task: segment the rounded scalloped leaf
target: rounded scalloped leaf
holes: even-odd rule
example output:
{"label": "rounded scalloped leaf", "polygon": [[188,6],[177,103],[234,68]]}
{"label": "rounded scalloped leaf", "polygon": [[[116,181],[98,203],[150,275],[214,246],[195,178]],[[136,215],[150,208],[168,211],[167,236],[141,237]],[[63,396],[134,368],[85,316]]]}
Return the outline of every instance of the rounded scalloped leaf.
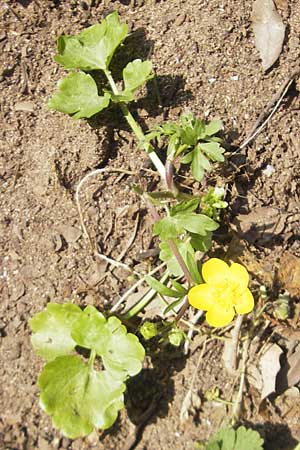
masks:
{"label": "rounded scalloped leaf", "polygon": [[48,303],[46,310],[36,314],[29,322],[30,327],[33,333],[31,340],[33,346],[37,354],[47,360],[51,360],[59,356],[68,354],[72,352],[76,345],[76,343],[71,336],[71,329],[74,322],[82,313],[81,309],[77,306],[73,304],[64,304]]}
{"label": "rounded scalloped leaf", "polygon": [[101,355],[110,337],[110,333],[106,326],[107,322],[105,318],[95,307],[91,306],[87,306],[82,313],[82,315],[73,323],[71,335],[78,345],[85,348],[92,349],[96,350],[97,354]]}
{"label": "rounded scalloped leaf", "polygon": [[128,26],[124,23],[120,22],[118,13],[115,11],[107,16],[102,22],[91,26],[82,31],[79,35],[67,36],[63,35],[59,38],[57,47],[58,53],[54,58],[55,61],[63,65],[65,69],[80,69],[86,71],[101,69],[107,70],[112,57],[116,49],[128,35]]}
{"label": "rounded scalloped leaf", "polygon": [[43,409],[52,417],[53,425],[61,430],[65,436],[74,439],[91,433],[94,427],[104,429],[109,428],[115,422],[119,410],[124,407],[123,394],[126,385],[120,380],[114,379],[106,371],[98,372],[88,366],[76,356],[62,356],[47,364],[44,368],[39,378],[38,383],[41,391],[40,398],[40,402]]}
{"label": "rounded scalloped leaf", "polygon": [[107,107],[110,102],[110,94],[106,92],[103,97],[98,95],[98,89],[95,81],[92,76],[83,72],[73,72],[58,81],[58,90],[51,98],[48,103],[49,108],[60,112],[72,115],[72,119],[89,118]]}
{"label": "rounded scalloped leaf", "polygon": [[110,317],[107,322],[107,328],[110,333],[110,337],[101,355],[103,362],[105,368],[112,373],[113,376],[118,378],[125,379],[128,375],[133,376],[140,372],[145,355],[144,347],[141,345],[137,337],[133,334],[127,332],[126,327],[122,325],[120,320],[115,317]]}

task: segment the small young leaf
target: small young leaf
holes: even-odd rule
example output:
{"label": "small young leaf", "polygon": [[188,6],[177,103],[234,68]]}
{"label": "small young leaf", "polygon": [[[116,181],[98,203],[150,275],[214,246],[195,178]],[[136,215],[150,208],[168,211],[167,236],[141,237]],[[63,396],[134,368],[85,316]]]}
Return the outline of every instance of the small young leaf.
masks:
{"label": "small young leaf", "polygon": [[211,136],[217,133],[223,128],[223,124],[221,120],[214,120],[210,122],[208,123],[210,124],[205,125],[205,132],[206,136]]}
{"label": "small young leaf", "polygon": [[185,338],[185,334],[184,333],[181,329],[176,326],[175,326],[169,331],[168,335],[168,339],[171,345],[172,344],[174,346],[179,347],[184,339]]}
{"label": "small young leaf", "polygon": [[117,417],[118,411],[124,406],[123,397],[125,386],[120,380],[114,380],[106,371],[98,372],[88,367],[81,359],[76,356],[61,356],[46,365],[43,369],[38,381],[41,392],[40,397],[41,406],[52,418],[54,426],[62,430],[63,434],[72,439],[91,433],[94,427],[104,429],[108,428],[113,424]]}
{"label": "small young leaf", "polygon": [[134,92],[140,87],[147,81],[153,77],[152,69],[152,65],[151,61],[142,61],[139,59],[137,59],[127,64],[123,71],[124,88],[125,92]]}
{"label": "small young leaf", "polygon": [[152,322],[147,321],[143,323],[139,330],[141,334],[145,340],[149,340],[156,336],[158,333],[158,331],[157,324]]}
{"label": "small young leaf", "polygon": [[124,23],[120,23],[119,17],[117,12],[113,12],[105,18],[102,22],[87,28],[76,36],[61,36],[58,40],[58,54],[54,57],[55,61],[63,65],[65,69],[80,69],[86,71],[101,69],[106,70],[108,69],[111,59],[116,49],[128,35],[128,26]]}
{"label": "small young leaf", "polygon": [[106,326],[110,333],[110,337],[104,349],[101,353],[104,366],[114,378],[124,380],[129,376],[133,376],[140,372],[145,355],[145,350],[135,335],[127,332],[126,328],[122,325],[120,320],[115,317],[110,317],[107,322]]}
{"label": "small young leaf", "polygon": [[168,296],[169,297],[173,297],[177,298],[182,296],[182,294],[169,288],[162,283],[158,280],[153,277],[149,276],[146,276],[145,279],[149,286],[157,292],[162,295]]}
{"label": "small young leaf", "polygon": [[211,159],[214,161],[223,162],[224,158],[223,154],[225,150],[221,147],[219,143],[215,142],[209,142],[207,143],[200,143],[199,145],[202,151],[204,151],[209,157]]}
{"label": "small young leaf", "polygon": [[54,94],[48,103],[48,107],[50,108],[64,113],[71,114],[73,119],[79,119],[84,117],[88,118],[99,112],[108,106],[110,101],[110,93],[105,93],[103,97],[98,95],[97,85],[91,76],[82,72],[72,72],[66,77],[62,79],[58,82],[58,92]]}
{"label": "small young leaf", "polygon": [[57,356],[66,355],[72,352],[76,345],[76,343],[71,336],[71,329],[74,322],[83,314],[80,308],[73,304],[62,304],[48,303],[46,310],[36,314],[29,322],[30,327],[33,333],[31,340],[34,349],[38,355],[49,361],[56,358]]}

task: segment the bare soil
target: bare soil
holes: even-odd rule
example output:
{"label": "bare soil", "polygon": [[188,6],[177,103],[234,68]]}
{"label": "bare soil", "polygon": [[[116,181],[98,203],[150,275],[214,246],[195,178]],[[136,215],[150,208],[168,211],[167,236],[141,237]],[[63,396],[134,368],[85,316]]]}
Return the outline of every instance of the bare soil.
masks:
{"label": "bare soil", "polygon": [[[156,247],[151,238],[151,222],[144,207],[130,187],[134,181],[150,188],[158,181],[151,173],[147,157],[137,149],[119,113],[114,111],[100,118],[103,125],[74,120],[48,110],[46,104],[63,72],[53,60],[56,37],[62,33],[74,33],[98,21],[114,8],[129,23],[132,33],[123,50],[131,57],[151,58],[157,74],[157,88],[152,83],[132,108],[147,127],[166,119],[175,119],[186,107],[202,118],[221,118],[224,122],[224,138],[227,148],[227,164],[205,183],[225,183],[230,206],[224,218],[226,225],[216,235],[215,254],[241,261],[251,273],[254,292],[263,283],[275,299],[279,291],[288,288],[293,296],[291,319],[284,324],[285,330],[296,330],[298,325],[299,278],[288,278],[296,266],[290,262],[288,273],[279,274],[292,258],[300,255],[299,231],[300,213],[300,140],[299,81],[295,80],[271,121],[253,142],[241,152],[238,148],[262,111],[300,61],[300,9],[298,0],[278,1],[279,11],[288,27],[280,60],[265,74],[254,46],[250,20],[252,1],[236,0],[145,0],[92,2],[84,1],[1,1],[0,59],[1,105],[0,193],[1,199],[0,233],[1,351],[0,446],[4,450],[97,449],[193,449],[196,441],[205,440],[228,418],[228,408],[224,404],[205,402],[204,393],[217,386],[223,399],[231,401],[239,380],[228,376],[222,364],[222,341],[213,340],[208,345],[199,365],[194,390],[199,402],[183,425],[179,420],[180,410],[201,353],[201,336],[194,339],[188,359],[178,350],[163,348],[146,362],[144,371],[128,385],[127,407],[111,430],[72,442],[52,428],[51,421],[39,408],[36,380],[43,363],[31,350],[28,320],[50,301],[60,302],[71,300],[80,305],[93,304],[101,309],[110,307],[131,284],[128,273],[122,269],[109,270],[103,262],[93,257],[89,244],[81,230],[74,195],[76,186],[85,174],[96,168],[122,168],[130,174],[108,172],[87,182],[81,196],[86,223],[93,240],[102,252],[143,273],[158,263],[155,258],[143,258],[140,254]],[[299,439],[300,401],[282,396],[269,399],[261,408],[258,392],[247,383],[241,422],[257,429],[265,440],[265,449],[293,449]],[[277,334],[283,340],[278,321],[272,320],[265,330],[271,340]],[[126,247],[132,236],[134,225],[138,224],[136,236],[130,248]],[[201,191],[205,185],[193,184],[194,192]],[[273,167],[273,175],[264,172],[268,164]]]}

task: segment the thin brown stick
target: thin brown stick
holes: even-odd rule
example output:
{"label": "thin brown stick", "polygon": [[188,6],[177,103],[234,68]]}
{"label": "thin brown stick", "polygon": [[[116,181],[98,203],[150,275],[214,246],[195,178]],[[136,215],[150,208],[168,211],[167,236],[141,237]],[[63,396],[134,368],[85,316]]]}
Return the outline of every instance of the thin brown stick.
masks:
{"label": "thin brown stick", "polygon": [[[246,147],[262,130],[270,120],[277,110],[279,106],[287,92],[294,80],[300,73],[300,67],[298,66],[284,82],[283,84],[273,97],[259,116],[243,143],[240,145],[238,151]],[[270,113],[271,108],[273,108]]]}

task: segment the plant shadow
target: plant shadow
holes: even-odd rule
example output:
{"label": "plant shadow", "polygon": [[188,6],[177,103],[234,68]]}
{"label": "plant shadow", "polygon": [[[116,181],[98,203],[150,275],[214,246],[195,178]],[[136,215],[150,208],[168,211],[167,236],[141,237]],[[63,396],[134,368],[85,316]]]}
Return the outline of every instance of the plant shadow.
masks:
{"label": "plant shadow", "polygon": [[265,422],[263,423],[256,423],[245,421],[244,420],[242,425],[244,425],[251,428],[257,431],[264,440],[264,450],[294,450],[298,442],[292,435],[290,430],[288,426],[284,424],[280,423]]}
{"label": "plant shadow", "polygon": [[147,352],[151,357],[151,367],[145,369],[137,376],[129,380],[127,384],[127,390],[125,402],[128,415],[132,423],[138,426],[146,425],[142,422],[155,423],[158,419],[168,415],[169,405],[175,395],[174,383],[172,376],[184,369],[186,362],[186,358],[180,350],[168,344],[161,347],[157,347]]}

